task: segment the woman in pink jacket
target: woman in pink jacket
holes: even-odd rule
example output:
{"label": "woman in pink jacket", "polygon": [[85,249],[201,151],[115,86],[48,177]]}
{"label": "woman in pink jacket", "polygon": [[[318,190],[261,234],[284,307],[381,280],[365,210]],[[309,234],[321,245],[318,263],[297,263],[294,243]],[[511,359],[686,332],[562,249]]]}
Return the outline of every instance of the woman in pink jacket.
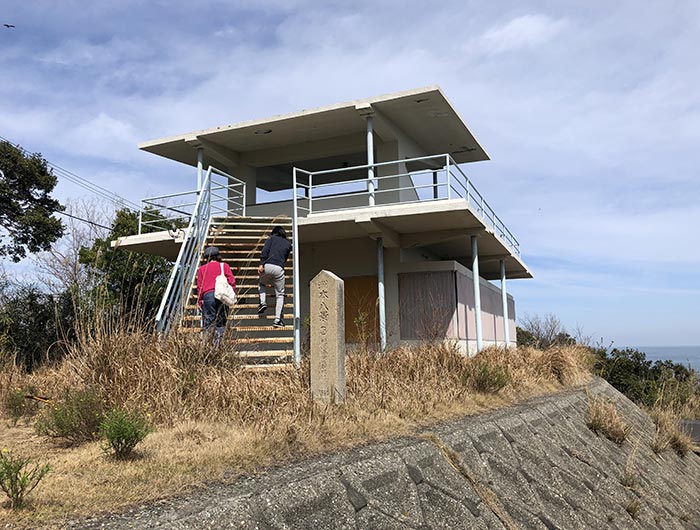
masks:
{"label": "woman in pink jacket", "polygon": [[202,328],[208,335],[214,327],[214,346],[218,345],[223,337],[229,309],[221,302],[215,298],[214,294],[216,277],[223,272],[232,288],[236,291],[236,282],[229,265],[220,261],[219,250],[216,246],[205,248],[203,256],[206,260],[205,264],[201,265],[197,273],[198,306],[202,311]]}

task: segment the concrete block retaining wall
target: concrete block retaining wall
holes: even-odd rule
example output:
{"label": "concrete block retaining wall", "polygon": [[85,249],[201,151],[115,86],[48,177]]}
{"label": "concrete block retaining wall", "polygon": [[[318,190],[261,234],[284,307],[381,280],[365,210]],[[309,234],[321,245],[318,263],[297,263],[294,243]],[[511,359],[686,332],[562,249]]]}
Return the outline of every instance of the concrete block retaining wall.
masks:
{"label": "concrete block retaining wall", "polygon": [[[700,457],[694,454],[681,458],[669,450],[657,456],[649,449],[654,433],[653,423],[641,410],[601,379],[585,388],[535,399],[514,407],[445,424],[413,437],[361,448],[281,468],[225,486],[214,486],[190,496],[141,507],[113,517],[74,524],[73,528],[237,528],[253,530],[302,529],[498,529],[507,528],[568,529],[614,528],[621,529],[653,528],[674,529],[700,528]],[[591,432],[585,425],[586,393],[605,396],[617,403],[622,415],[634,426],[634,431],[621,447]],[[629,466],[640,476],[636,488],[628,489],[619,482]],[[631,506],[639,506],[635,519],[630,514]]]}

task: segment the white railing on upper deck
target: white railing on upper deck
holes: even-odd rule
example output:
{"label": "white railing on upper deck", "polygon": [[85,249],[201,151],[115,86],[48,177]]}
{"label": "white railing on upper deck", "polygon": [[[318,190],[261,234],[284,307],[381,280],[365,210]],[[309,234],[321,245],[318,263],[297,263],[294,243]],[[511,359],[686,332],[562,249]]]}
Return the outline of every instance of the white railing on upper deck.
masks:
{"label": "white railing on upper deck", "polygon": [[[193,215],[200,196],[201,191],[193,190],[142,199],[139,214],[139,221],[138,234],[160,230],[173,230],[186,227]],[[207,183],[207,203],[206,207],[212,217],[245,216],[246,212],[246,183],[216,168],[210,166],[206,173],[205,179]]]}
{"label": "white railing on upper deck", "polygon": [[[472,211],[480,218],[484,225],[490,227],[515,255],[520,256],[520,244],[461,168],[449,154],[444,154],[312,172],[294,167],[294,215],[304,216],[318,212],[374,206],[455,199],[464,199]],[[338,178],[352,173],[359,174],[357,178],[353,174],[350,179]],[[367,178],[370,169],[374,170],[374,178]]]}

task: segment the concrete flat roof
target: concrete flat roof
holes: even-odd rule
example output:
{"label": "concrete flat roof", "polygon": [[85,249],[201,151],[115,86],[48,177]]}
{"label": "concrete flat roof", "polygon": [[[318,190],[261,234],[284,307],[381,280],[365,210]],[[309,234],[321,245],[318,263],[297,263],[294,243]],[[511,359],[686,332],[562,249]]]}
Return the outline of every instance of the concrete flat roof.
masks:
{"label": "concrete flat roof", "polygon": [[[262,167],[295,162],[311,158],[321,158],[353,153],[366,148],[366,122],[362,114],[370,109],[375,111],[375,132],[381,141],[391,141],[397,129],[407,136],[429,155],[450,153],[458,163],[488,160],[488,156],[437,85],[385,95],[368,98],[276,116],[269,118],[219,126],[149,141],[139,144],[140,149],[192,166],[197,165],[197,145],[204,146],[205,165],[215,165],[225,156],[233,165],[244,164],[254,167]],[[207,159],[207,147],[219,154],[218,158]],[[382,121],[390,125],[382,129]]]}

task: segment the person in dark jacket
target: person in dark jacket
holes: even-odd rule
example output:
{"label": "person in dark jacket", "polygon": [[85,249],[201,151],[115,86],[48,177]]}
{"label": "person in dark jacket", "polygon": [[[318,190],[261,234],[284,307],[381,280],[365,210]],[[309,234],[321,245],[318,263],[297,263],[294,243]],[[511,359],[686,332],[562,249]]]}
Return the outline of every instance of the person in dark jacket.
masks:
{"label": "person in dark jacket", "polygon": [[267,240],[262,251],[258,271],[260,276],[259,283],[259,290],[260,304],[257,312],[262,315],[267,310],[266,299],[266,285],[271,283],[274,287],[276,298],[275,318],[273,323],[273,327],[281,328],[285,325],[281,317],[284,303],[285,285],[284,266],[291,251],[291,244],[286,235],[284,228],[280,226],[273,227],[271,236]]}
{"label": "person in dark jacket", "polygon": [[205,248],[203,255],[207,262],[198,268],[197,275],[198,306],[202,311],[202,330],[209,334],[213,327],[214,333],[213,341],[215,346],[219,344],[223,336],[227,318],[228,308],[220,301],[215,298],[215,289],[216,277],[220,275],[222,270],[232,288],[236,291],[236,281],[228,264],[220,262],[219,250],[216,246]]}

